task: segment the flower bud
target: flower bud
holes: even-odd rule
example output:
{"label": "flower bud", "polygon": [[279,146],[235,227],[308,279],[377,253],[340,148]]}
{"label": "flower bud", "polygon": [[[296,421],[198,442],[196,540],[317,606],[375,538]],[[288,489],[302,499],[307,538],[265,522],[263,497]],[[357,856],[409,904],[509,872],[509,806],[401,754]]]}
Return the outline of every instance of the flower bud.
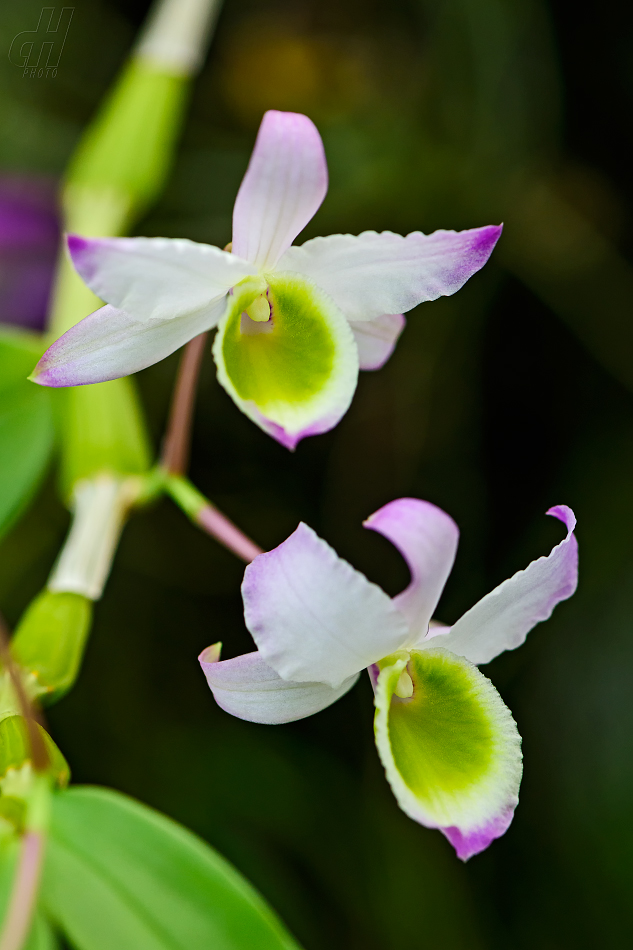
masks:
{"label": "flower bud", "polygon": [[11,651],[14,659],[25,675],[27,689],[42,702],[49,703],[60,698],[71,688],[78,674],[92,617],[92,605],[89,599],[76,593],[56,592],[44,590],[30,605],[20,623],[11,644]]}

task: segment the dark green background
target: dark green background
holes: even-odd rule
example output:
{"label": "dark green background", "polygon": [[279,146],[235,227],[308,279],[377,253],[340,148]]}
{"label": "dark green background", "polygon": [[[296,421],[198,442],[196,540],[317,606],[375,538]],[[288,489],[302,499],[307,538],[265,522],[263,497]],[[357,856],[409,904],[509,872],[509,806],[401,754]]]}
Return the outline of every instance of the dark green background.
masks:
{"label": "dark green background", "polygon": [[[442,505],[461,524],[463,545],[437,616],[451,623],[483,593],[561,538],[560,526],[542,514],[552,504],[572,504],[579,518],[581,590],[521,647],[485,668],[514,713],[524,738],[525,774],[517,816],[506,837],[463,867],[444,838],[407,820],[390,795],[373,746],[371,689],[364,679],[344,700],[312,719],[283,727],[261,727],[232,719],[216,708],[195,660],[200,649],[221,638],[227,657],[251,648],[241,617],[241,564],[192,527],[167,501],[134,518],[126,529],[77,686],[50,714],[50,731],[70,761],[76,781],[102,783],[130,793],[186,823],[220,849],[261,889],[309,950],[389,950],[402,947],[483,950],[630,947],[633,832],[633,281],[630,220],[633,89],[633,12],[610,0],[579,5],[557,0],[316,0],[283,4],[227,0],[208,63],[197,84],[180,154],[163,199],[136,231],[225,244],[230,238],[230,211],[261,114],[268,107],[306,111],[321,128],[330,164],[331,192],[305,236],[341,231],[459,228],[505,221],[506,229],[492,261],[460,294],[413,311],[395,356],[380,373],[363,374],[352,408],[334,433],[304,441],[292,456],[244,418],[216,383],[211,357],[204,364],[194,435],[192,478],[264,548],[278,544],[303,518],[373,580],[394,594],[408,581],[403,562],[385,540],[361,528],[361,519],[395,496],[416,495]],[[130,44],[145,5],[78,1],[57,79],[30,80],[4,58],[0,67],[0,168],[58,176]],[[46,578],[68,522],[51,477],[38,500],[0,548],[0,605],[13,624]],[[158,445],[177,361],[175,356],[138,377],[153,435]],[[0,13],[1,43],[36,24],[40,3],[6,0]]]}

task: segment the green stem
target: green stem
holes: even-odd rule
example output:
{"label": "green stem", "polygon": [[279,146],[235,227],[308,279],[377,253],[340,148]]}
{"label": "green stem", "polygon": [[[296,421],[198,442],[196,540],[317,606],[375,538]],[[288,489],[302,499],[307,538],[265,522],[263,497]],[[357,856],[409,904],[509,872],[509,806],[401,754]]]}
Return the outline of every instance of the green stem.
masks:
{"label": "green stem", "polygon": [[166,492],[195,525],[201,528],[244,561],[248,563],[264,551],[223,514],[184,477],[165,473],[164,487]]}

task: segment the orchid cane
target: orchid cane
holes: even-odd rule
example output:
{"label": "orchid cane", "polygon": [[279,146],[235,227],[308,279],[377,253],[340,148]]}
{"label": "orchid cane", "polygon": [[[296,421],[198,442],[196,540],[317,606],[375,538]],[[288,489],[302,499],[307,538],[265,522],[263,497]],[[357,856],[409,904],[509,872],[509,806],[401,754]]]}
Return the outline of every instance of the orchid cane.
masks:
{"label": "orchid cane", "polygon": [[388,358],[404,325],[403,312],[440,296],[453,294],[487,262],[502,228],[491,226],[462,231],[414,232],[405,237],[389,232],[316,238],[299,247],[290,245],[319,209],[327,190],[327,167],[320,135],[306,115],[269,111],[264,116],[250,164],[238,194],[233,213],[233,238],[231,251],[186,240],[155,238],[85,238],[71,235],[67,243],[75,267],[88,286],[108,304],[66,332],[42,357],[31,378],[43,385],[61,387],[100,382],[131,374],[160,360],[203,331],[218,327],[213,350],[220,382],[246,416],[291,450],[302,437],[330,430],[346,412],[356,389],[358,370],[379,368]]}
{"label": "orchid cane", "polygon": [[453,520],[435,505],[416,499],[404,497],[381,508],[364,523],[393,542],[408,562],[412,578],[408,588],[392,599],[342,559],[304,523],[274,551],[260,555],[246,569],[242,588],[246,624],[259,650],[220,662],[220,643],[205,649],[199,660],[218,705],[237,718],[274,725],[303,718],[331,705],[354,685],[362,668],[367,668],[375,690],[375,743],[394,794],[405,813],[427,827],[440,829],[464,861],[479,852],[508,829],[517,803],[522,769],[521,740],[510,712],[489,680],[476,668],[506,650],[518,647],[537,623],[548,618],[558,602],[573,595],[577,584],[577,549],[574,512],[560,505],[547,512],[565,523],[568,535],[556,547],[489,593],[450,627],[431,624],[431,618],[452,567],[458,543],[458,530]]}

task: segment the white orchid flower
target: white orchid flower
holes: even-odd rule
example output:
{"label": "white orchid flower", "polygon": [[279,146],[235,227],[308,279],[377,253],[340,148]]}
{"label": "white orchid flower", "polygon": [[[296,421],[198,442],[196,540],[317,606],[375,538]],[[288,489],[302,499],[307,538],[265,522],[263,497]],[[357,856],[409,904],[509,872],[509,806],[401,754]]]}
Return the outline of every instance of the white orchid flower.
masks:
{"label": "white orchid flower", "polygon": [[205,330],[218,327],[213,350],[220,382],[241,410],[281,443],[293,449],[302,437],[330,430],[346,412],[356,389],[358,370],[379,368],[388,358],[404,325],[403,313],[421,303],[454,293],[487,262],[502,228],[492,226],[463,231],[413,232],[405,237],[389,232],[315,238],[298,247],[291,244],[319,209],[327,190],[327,167],[321,137],[312,122],[304,115],[272,111],[265,113],[253,153],[234,206],[232,252],[182,239],[68,237],[68,246],[74,266],[87,285],[107,304],[70,329],[45,352],[31,378],[39,384],[58,387],[95,383],[131,374],[159,361]]}
{"label": "white orchid flower", "polygon": [[521,741],[514,719],[491,683],[477,668],[506,650],[518,647],[537,623],[547,619],[558,602],[573,595],[577,584],[577,549],[574,512],[562,505],[547,512],[565,523],[568,535],[545,557],[540,558],[486,595],[451,627],[430,624],[432,616],[454,562],[459,529],[448,515],[428,502],[405,497],[386,505],[364,523],[393,542],[408,562],[412,578],[408,587],[393,599],[359,573],[303,523],[277,549],[259,556],[246,568],[242,589],[246,624],[259,650],[220,662],[220,643],[206,649],[199,660],[218,705],[236,717],[260,723],[276,724],[301,719],[329,706],[352,687],[362,669],[367,668],[375,691],[375,736],[378,751],[398,805],[414,820],[443,832],[463,860],[481,851],[507,830],[516,807],[522,770]]}

